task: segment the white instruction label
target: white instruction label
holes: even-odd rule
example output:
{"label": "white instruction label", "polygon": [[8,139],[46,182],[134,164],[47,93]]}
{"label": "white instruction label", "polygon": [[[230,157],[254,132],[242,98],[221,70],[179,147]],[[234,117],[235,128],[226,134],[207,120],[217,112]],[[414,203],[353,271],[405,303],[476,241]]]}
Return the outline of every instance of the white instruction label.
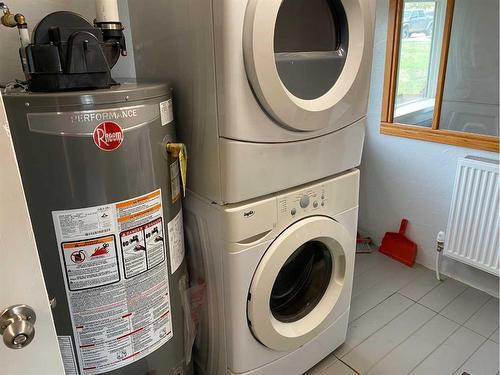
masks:
{"label": "white instruction label", "polygon": [[171,318],[168,273],[164,240],[164,224],[161,190],[125,201],[94,207],[52,212],[72,320],[79,367],[82,374],[99,374],[123,367],[144,357],[164,344],[173,337]]}
{"label": "white instruction label", "polygon": [[184,258],[185,253],[184,240],[183,224],[183,220],[182,209],[168,224],[168,235],[170,254],[171,270],[172,274],[177,270],[182,263]]}
{"label": "white instruction label", "polygon": [[172,99],[168,99],[170,100],[160,102],[160,112],[161,122],[162,126],[166,125],[173,121],[173,104]]}
{"label": "white instruction label", "polygon": [[65,372],[65,375],[79,375],[78,373],[76,361],[73,348],[71,336],[58,336],[58,341],[63,363],[64,368]]}
{"label": "white instruction label", "polygon": [[170,173],[171,189],[172,203],[174,203],[180,198],[181,194],[181,180],[179,164],[179,159],[177,159],[171,164],[170,165]]}

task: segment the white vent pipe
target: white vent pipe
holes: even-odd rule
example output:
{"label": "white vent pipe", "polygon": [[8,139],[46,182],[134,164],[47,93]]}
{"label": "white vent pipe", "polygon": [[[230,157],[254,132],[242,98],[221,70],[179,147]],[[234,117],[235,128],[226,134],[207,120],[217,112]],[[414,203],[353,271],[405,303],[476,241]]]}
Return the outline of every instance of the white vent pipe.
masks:
{"label": "white vent pipe", "polygon": [[116,23],[120,22],[117,0],[96,0],[96,23]]}

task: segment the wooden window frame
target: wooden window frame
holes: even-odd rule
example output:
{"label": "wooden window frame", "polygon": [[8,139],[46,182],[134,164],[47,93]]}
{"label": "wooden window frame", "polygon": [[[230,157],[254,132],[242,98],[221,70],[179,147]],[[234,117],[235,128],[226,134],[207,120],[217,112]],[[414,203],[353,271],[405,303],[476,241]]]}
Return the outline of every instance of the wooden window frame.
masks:
{"label": "wooden window frame", "polygon": [[389,10],[387,44],[384,89],[382,105],[382,114],[380,130],[381,134],[396,136],[459,146],[490,151],[499,152],[499,137],[451,130],[443,130],[439,128],[448,59],[448,55],[452,28],[455,0],[446,0],[446,7],[440,63],[432,125],[432,128],[394,122],[394,114],[397,84],[400,50],[400,40],[404,0],[389,0]]}

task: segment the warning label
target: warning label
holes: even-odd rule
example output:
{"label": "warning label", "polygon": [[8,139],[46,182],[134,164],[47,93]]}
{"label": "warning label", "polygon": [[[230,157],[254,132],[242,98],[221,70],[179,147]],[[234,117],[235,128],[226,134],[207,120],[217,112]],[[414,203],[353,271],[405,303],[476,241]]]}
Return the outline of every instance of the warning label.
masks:
{"label": "warning label", "polygon": [[120,280],[118,261],[114,236],[108,236],[86,241],[68,242],[62,244],[63,256],[69,289],[72,291],[101,286],[117,282]]}
{"label": "warning label", "polygon": [[98,374],[120,368],[138,360],[160,347],[173,337],[171,317],[166,251],[163,232],[164,224],[161,190],[126,201],[95,207],[53,212],[53,219],[60,250],[61,265],[65,274],[65,281],[76,343],[78,364],[82,374]]}
{"label": "warning label", "polygon": [[125,276],[128,279],[144,272],[165,261],[165,257],[163,233],[163,223],[161,217],[151,222],[129,230],[121,232],[120,235]]}

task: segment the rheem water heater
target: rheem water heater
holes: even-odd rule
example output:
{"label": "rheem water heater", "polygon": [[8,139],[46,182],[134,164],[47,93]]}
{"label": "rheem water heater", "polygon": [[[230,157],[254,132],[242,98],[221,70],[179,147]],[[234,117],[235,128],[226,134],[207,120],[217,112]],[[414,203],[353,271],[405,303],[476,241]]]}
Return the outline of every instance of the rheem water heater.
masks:
{"label": "rheem water heater", "polygon": [[38,93],[17,89],[7,91],[3,96],[28,204],[43,272],[51,303],[62,356],[67,374],[118,374],[122,375],[153,374],[187,374],[191,372],[185,362],[184,343],[185,322],[182,293],[186,279],[181,203],[181,186],[179,161],[167,152],[166,145],[175,140],[171,93],[168,85],[124,83],[107,89],[45,93]]}

